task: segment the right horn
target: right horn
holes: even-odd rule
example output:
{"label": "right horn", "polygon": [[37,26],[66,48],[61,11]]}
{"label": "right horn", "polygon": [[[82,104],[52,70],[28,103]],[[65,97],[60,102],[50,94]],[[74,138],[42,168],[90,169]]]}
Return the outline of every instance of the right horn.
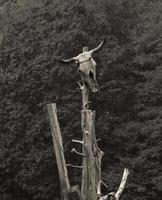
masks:
{"label": "right horn", "polygon": [[105,43],[106,39],[106,36],[99,45],[95,48],[90,51],[91,53],[92,54],[97,51],[100,50]]}

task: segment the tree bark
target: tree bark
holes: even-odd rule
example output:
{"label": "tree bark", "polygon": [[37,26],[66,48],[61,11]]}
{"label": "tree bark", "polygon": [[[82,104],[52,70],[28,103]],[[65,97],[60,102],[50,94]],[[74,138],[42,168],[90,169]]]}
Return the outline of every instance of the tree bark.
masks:
{"label": "tree bark", "polygon": [[82,110],[81,115],[81,122],[82,126],[83,138],[84,143],[83,144],[83,154],[87,157],[83,157],[83,161],[82,180],[82,186],[81,191],[83,199],[84,200],[97,200],[95,178],[95,158],[93,154],[93,140],[94,134],[93,130],[94,122],[94,113],[90,110]]}
{"label": "tree bark", "polygon": [[89,110],[89,90],[86,84],[83,81],[82,92],[82,108],[83,108],[81,112],[81,125],[83,137],[82,153],[84,156],[83,155],[82,166],[83,166],[82,171],[82,182],[81,189],[82,199],[85,200],[97,200],[101,195],[101,191],[100,187],[101,183],[101,161],[103,154],[103,152],[98,148],[96,140],[95,131],[95,111]]}
{"label": "tree bark", "polygon": [[54,147],[57,163],[59,175],[60,183],[61,196],[61,200],[69,200],[69,195],[70,185],[68,175],[67,166],[66,168],[66,163],[64,155],[64,150],[63,146],[62,137],[58,120],[57,115],[57,113],[56,104],[48,104],[47,106],[48,114],[49,116],[51,129],[53,141]]}

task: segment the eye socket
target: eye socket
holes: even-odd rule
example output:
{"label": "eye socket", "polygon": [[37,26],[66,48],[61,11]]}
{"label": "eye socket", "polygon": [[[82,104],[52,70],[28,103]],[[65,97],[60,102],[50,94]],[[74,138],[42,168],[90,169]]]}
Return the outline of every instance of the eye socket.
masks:
{"label": "eye socket", "polygon": [[81,71],[82,70],[78,69],[78,72],[81,73]]}
{"label": "eye socket", "polygon": [[92,71],[90,71],[89,74],[90,77],[93,78],[94,78],[94,75]]}

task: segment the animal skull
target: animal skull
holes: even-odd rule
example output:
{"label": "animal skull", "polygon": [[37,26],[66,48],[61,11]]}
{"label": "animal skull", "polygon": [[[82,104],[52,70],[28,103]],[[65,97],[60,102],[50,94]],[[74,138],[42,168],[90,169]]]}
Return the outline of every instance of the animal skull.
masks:
{"label": "animal skull", "polygon": [[61,62],[66,63],[74,62],[78,64],[79,65],[79,69],[78,69],[81,75],[83,82],[88,85],[92,92],[97,92],[99,88],[98,85],[96,78],[96,63],[92,57],[92,54],[100,49],[103,45],[105,41],[105,38],[96,48],[89,51],[88,52],[88,47],[84,47],[83,49],[83,53],[82,53],[75,57],[65,60],[60,60]]}

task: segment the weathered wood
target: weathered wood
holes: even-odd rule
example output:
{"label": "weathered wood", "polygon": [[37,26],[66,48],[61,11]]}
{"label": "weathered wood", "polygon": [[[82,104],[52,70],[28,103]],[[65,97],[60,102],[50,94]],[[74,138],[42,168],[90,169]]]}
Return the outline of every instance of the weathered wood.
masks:
{"label": "weathered wood", "polygon": [[76,185],[71,187],[69,192],[70,200],[81,200],[81,195],[79,187]]}
{"label": "weathered wood", "polygon": [[83,154],[87,156],[83,158],[83,167],[84,167],[82,171],[82,185],[81,192],[83,200],[97,200],[96,190],[95,179],[95,163],[94,159],[95,159],[92,151],[93,145],[93,132],[92,134],[93,127],[92,129],[93,123],[93,112],[90,110],[82,110],[81,115],[81,122],[83,137],[84,144],[83,145]]}
{"label": "weathered wood", "polygon": [[49,116],[51,129],[53,141],[54,147],[57,163],[59,175],[60,183],[61,196],[61,200],[69,200],[69,195],[70,185],[68,175],[67,166],[66,168],[66,163],[64,155],[64,150],[63,146],[62,137],[58,120],[57,115],[57,113],[56,104],[48,104],[47,106],[48,114]]}
{"label": "weathered wood", "polygon": [[73,139],[72,142],[77,143],[82,145],[83,143],[83,141],[79,140],[77,140]]}
{"label": "weathered wood", "polygon": [[126,183],[128,175],[129,175],[129,170],[126,168],[125,167],[122,179],[119,187],[118,190],[115,195],[116,200],[120,200],[119,199],[122,193]]}
{"label": "weathered wood", "polygon": [[122,193],[124,189],[129,173],[129,170],[126,168],[125,167],[122,179],[118,189],[116,193],[114,192],[112,192],[104,196],[100,197],[100,199],[98,200],[110,200],[108,199],[113,200],[119,200]]}
{"label": "weathered wood", "polygon": [[89,108],[89,89],[85,83],[83,83],[82,96],[82,109],[84,110],[88,110]]}
{"label": "weathered wood", "polygon": [[[84,155],[82,159],[82,167],[83,165],[82,173],[82,177],[81,192],[83,200],[97,200],[101,195],[101,161],[103,154],[103,152],[98,148],[96,140],[95,131],[95,112],[89,110],[89,89],[83,78],[82,77],[83,85],[79,84],[82,94],[82,102],[81,121],[81,125],[83,137],[82,154]],[[88,48],[83,47],[83,52],[88,50]]]}
{"label": "weathered wood", "polygon": [[95,124],[94,126],[95,120],[95,112],[90,110],[82,110],[81,115],[81,123],[84,143],[83,144],[83,153],[86,157],[83,157],[83,164],[82,162],[83,167],[82,172],[82,185],[81,192],[83,200],[97,200],[99,196],[100,198],[101,192],[100,188],[101,180],[101,161],[103,153],[98,147],[97,145],[95,133]]}
{"label": "weathered wood", "polygon": [[79,152],[74,148],[72,148],[71,152],[77,153],[75,154],[85,157],[87,156],[85,155],[84,154]]}
{"label": "weathered wood", "polygon": [[93,139],[92,143],[93,141],[92,149],[95,159],[95,179],[96,189],[97,187],[96,191],[98,198],[101,196],[101,183],[103,183],[101,179],[101,161],[104,154],[99,148],[97,144],[97,142],[95,132],[95,111],[93,111],[93,127],[92,125],[93,130],[92,131],[93,135]]}

